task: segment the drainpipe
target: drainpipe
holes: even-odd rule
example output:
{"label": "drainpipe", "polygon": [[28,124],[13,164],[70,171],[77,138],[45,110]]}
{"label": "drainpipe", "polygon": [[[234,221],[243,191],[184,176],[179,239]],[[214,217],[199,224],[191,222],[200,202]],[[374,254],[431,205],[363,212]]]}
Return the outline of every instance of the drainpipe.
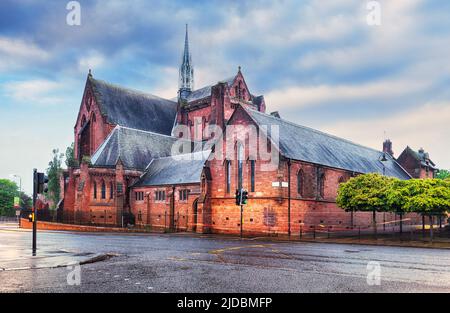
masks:
{"label": "drainpipe", "polygon": [[171,215],[173,212],[173,217],[172,215],[171,220],[173,231],[175,228],[175,220],[174,222],[175,216],[175,186],[172,186],[172,197],[173,205]]}
{"label": "drainpipe", "polygon": [[291,159],[288,159],[288,235],[290,238],[291,234]]}
{"label": "drainpipe", "polygon": [[147,226],[148,224],[151,230],[151,215],[150,204],[151,196],[151,192],[147,192],[146,194],[147,198]]}

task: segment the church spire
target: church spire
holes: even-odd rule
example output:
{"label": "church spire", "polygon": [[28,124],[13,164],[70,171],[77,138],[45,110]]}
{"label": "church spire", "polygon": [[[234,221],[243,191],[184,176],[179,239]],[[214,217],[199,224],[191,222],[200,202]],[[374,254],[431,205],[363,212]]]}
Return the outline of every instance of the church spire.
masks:
{"label": "church spire", "polygon": [[191,57],[189,49],[188,30],[188,25],[186,24],[185,42],[182,63],[180,67],[179,76],[179,98],[185,99],[194,88],[194,74]]}

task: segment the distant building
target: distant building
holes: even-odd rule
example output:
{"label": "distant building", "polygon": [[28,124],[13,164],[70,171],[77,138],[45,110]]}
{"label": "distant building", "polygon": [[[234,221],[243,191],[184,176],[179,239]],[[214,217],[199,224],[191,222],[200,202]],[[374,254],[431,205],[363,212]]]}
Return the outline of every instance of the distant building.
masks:
{"label": "distant building", "polygon": [[407,170],[407,172],[414,178],[434,178],[438,170],[434,162],[430,158],[428,153],[421,148],[417,151],[412,150],[408,145],[396,160]]}
{"label": "distant building", "polygon": [[[185,46],[180,71],[178,100],[174,101],[107,83],[97,79],[89,72],[74,130],[75,144],[75,156],[81,165],[67,170],[61,183],[64,196],[61,205],[65,222],[89,224],[123,226],[130,223],[140,227],[162,229],[239,234],[241,226],[241,210],[235,203],[235,190],[240,187],[249,191],[249,200],[243,211],[243,230],[249,234],[279,234],[294,233],[318,225],[344,229],[357,225],[370,226],[371,213],[349,213],[336,206],[335,201],[339,184],[356,175],[373,172],[404,179],[424,177],[422,171],[435,172],[434,164],[425,153],[413,154],[408,147],[397,160],[393,156],[391,141],[385,142],[381,152],[283,119],[277,111],[266,115],[266,104],[263,96],[254,94],[250,91],[240,67],[235,75],[206,87],[194,89],[194,72],[186,28]],[[252,143],[278,159],[276,166],[270,169],[271,160],[251,151]],[[254,127],[258,136],[254,143],[248,132],[236,130],[240,126]],[[221,145],[224,149],[224,159],[207,159],[199,157],[216,153]],[[220,136],[214,131],[209,131],[212,127],[224,133]],[[180,152],[184,157],[173,157]],[[272,128],[279,130],[277,135]]]}

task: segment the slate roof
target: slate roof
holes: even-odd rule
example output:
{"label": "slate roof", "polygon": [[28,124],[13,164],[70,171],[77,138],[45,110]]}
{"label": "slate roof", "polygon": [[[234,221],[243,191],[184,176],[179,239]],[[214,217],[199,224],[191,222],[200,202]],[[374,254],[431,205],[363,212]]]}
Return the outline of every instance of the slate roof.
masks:
{"label": "slate roof", "polygon": [[288,158],[356,172],[359,173],[383,173],[383,164],[385,165],[385,175],[409,180],[410,176],[389,154],[386,154],[387,162],[380,162],[383,152],[357,144],[347,140],[318,131],[304,126],[298,125],[276,117],[250,109],[245,109],[253,120],[259,125],[267,125],[270,138],[270,125],[278,125],[279,129],[279,147],[281,154]]}
{"label": "slate roof", "polygon": [[[187,98],[187,102],[191,102],[205,98],[211,95],[211,92],[213,85],[209,85],[193,91],[192,91]],[[224,80],[218,82],[228,83],[228,85],[231,85],[234,81],[237,75],[234,76]]]}
{"label": "slate roof", "polygon": [[165,185],[171,185],[193,183],[200,183],[202,171],[206,161],[211,152],[212,151],[203,151],[189,154],[185,154],[181,156],[160,158],[152,160],[147,169],[146,172],[134,186],[135,187]]}
{"label": "slate roof", "polygon": [[252,102],[256,107],[257,105],[258,111],[260,107],[260,106],[262,103],[264,99],[264,96],[263,95],[257,96],[253,96],[252,94]]}
{"label": "slate roof", "polygon": [[91,75],[87,77],[91,85],[102,114],[106,116],[109,123],[126,127],[159,133],[167,135],[171,134],[173,124],[175,120],[177,111],[177,103],[173,101],[164,99],[156,96],[125,88],[108,83],[101,80],[94,79]]}
{"label": "slate roof", "polygon": [[172,137],[160,134],[120,126],[116,126],[115,128],[93,155],[90,162],[95,166],[100,167],[115,167],[119,158],[122,162],[125,168],[131,169],[144,170],[152,159],[171,155],[171,150],[173,145],[179,138]]}
{"label": "slate roof", "polygon": [[436,164],[430,159],[429,154],[430,153],[425,152],[422,148],[417,151],[414,150],[408,146],[407,145],[406,149],[409,153],[410,152],[413,157],[418,161],[419,161],[422,166],[431,168],[432,169],[437,169]]}

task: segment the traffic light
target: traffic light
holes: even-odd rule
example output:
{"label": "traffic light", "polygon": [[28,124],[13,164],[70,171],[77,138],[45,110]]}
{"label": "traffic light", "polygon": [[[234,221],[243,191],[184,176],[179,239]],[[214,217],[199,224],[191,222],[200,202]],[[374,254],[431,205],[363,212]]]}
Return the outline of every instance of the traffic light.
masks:
{"label": "traffic light", "polygon": [[33,222],[33,213],[30,213],[28,217],[29,222]]}
{"label": "traffic light", "polygon": [[38,182],[38,186],[37,193],[40,194],[47,193],[48,189],[48,182],[49,180],[47,176],[42,173],[37,173]]}
{"label": "traffic light", "polygon": [[248,196],[248,192],[247,190],[243,190],[242,193],[242,204],[247,204]]}
{"label": "traffic light", "polygon": [[241,189],[236,189],[235,199],[236,201],[236,205],[241,205]]}

